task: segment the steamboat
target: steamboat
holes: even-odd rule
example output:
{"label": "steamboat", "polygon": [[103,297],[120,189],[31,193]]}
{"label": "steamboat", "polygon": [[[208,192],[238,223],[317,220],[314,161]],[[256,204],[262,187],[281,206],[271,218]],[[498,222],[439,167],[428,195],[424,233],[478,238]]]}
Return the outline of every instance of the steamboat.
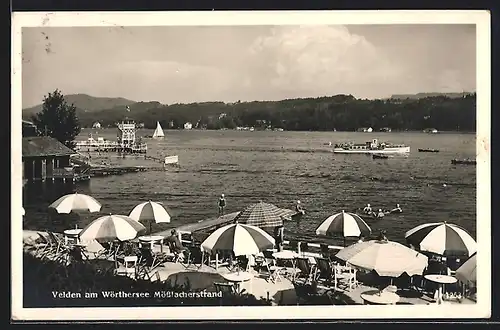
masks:
{"label": "steamboat", "polygon": [[341,154],[352,154],[350,153],[359,154],[399,154],[410,153],[410,147],[403,144],[394,144],[386,142],[380,142],[376,139],[371,140],[373,141],[369,141],[364,144],[357,144],[350,142],[349,143],[337,144],[334,147],[333,152]]}
{"label": "steamboat", "polygon": [[98,137],[97,140],[93,138],[92,133],[87,140],[79,141],[76,142],[75,150],[81,152],[108,152],[131,153],[138,153],[145,154],[147,151],[147,144],[142,142],[140,138],[136,140],[137,127],[135,121],[126,118],[116,125],[118,129],[116,141],[106,140],[102,137]]}

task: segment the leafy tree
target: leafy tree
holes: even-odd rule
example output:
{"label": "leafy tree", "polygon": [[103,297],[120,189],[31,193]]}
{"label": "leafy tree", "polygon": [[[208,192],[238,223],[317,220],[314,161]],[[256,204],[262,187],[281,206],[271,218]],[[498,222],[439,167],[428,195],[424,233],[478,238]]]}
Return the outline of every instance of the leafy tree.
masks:
{"label": "leafy tree", "polygon": [[72,104],[70,105],[65,101],[64,96],[57,88],[53,93],[50,93],[46,96],[44,98],[42,111],[36,114],[32,118],[32,122],[35,124],[40,135],[53,137],[62,143],[71,148],[75,145],[74,141],[81,129],[79,120],[76,114],[76,107]]}

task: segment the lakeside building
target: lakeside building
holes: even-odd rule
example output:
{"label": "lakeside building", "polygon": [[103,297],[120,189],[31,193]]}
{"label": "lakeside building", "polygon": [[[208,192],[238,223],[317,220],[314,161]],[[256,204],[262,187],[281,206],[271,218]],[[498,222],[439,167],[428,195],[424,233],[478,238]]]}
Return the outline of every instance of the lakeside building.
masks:
{"label": "lakeside building", "polygon": [[192,123],[188,122],[187,121],[184,125],[184,129],[188,130],[192,129]]}
{"label": "lakeside building", "polygon": [[54,138],[46,136],[30,136],[22,138],[22,175],[23,183],[30,182],[52,180],[52,181],[59,180],[65,181],[68,180],[75,181],[90,180],[90,175],[87,168],[76,167],[71,165],[70,158],[75,152]]}
{"label": "lakeside building", "polygon": [[101,128],[101,124],[99,122],[95,122],[92,127],[92,128],[96,129],[100,129]]}

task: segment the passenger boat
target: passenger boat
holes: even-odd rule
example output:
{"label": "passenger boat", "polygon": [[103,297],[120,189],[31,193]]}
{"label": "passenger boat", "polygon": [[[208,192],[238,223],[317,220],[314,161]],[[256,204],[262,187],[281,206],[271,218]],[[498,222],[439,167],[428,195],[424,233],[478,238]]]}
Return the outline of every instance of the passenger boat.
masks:
{"label": "passenger boat", "polygon": [[375,159],[388,159],[389,157],[389,156],[382,154],[372,154],[372,158]]}
{"label": "passenger boat", "polygon": [[419,147],[418,152],[431,152],[435,153],[440,151],[437,149],[424,149],[420,148]]}
{"label": "passenger boat", "polygon": [[348,154],[354,153],[357,154],[402,154],[410,152],[410,147],[403,144],[395,144],[384,142],[379,143],[377,139],[372,140],[363,144],[347,143],[335,145],[333,152],[335,153]]}
{"label": "passenger boat", "polygon": [[454,159],[450,162],[454,165],[476,165],[476,160],[468,159]]}

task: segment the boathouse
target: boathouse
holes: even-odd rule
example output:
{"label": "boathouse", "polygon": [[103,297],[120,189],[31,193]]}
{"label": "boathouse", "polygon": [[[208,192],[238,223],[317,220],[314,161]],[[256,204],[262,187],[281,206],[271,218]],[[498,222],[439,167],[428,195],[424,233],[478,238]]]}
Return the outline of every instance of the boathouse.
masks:
{"label": "boathouse", "polygon": [[34,182],[32,181],[58,180],[67,181],[65,180],[77,181],[91,179],[87,168],[83,169],[71,165],[70,158],[75,152],[54,138],[46,136],[31,136],[22,138],[22,165],[23,181]]}

